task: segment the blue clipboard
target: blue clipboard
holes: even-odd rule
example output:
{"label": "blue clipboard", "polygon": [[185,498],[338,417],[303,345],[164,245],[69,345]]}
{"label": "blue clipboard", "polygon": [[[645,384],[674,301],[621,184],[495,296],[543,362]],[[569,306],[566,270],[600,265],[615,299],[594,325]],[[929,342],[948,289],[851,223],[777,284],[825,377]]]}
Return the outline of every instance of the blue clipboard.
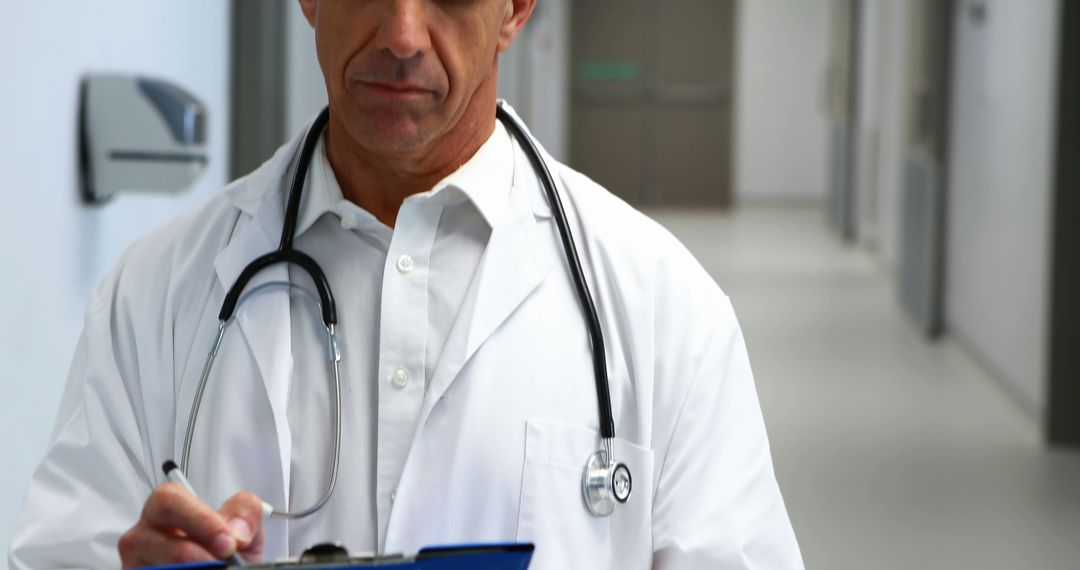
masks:
{"label": "blue clipboard", "polygon": [[[414,557],[388,556],[368,558],[350,558],[342,560],[333,560],[250,563],[245,567],[254,570],[263,569],[286,570],[344,570],[376,568],[380,570],[527,570],[534,551],[534,545],[526,543],[508,543],[504,544],[488,544],[441,546],[424,548]],[[149,567],[142,570],[222,570],[228,566],[221,561],[208,563],[197,563]]]}

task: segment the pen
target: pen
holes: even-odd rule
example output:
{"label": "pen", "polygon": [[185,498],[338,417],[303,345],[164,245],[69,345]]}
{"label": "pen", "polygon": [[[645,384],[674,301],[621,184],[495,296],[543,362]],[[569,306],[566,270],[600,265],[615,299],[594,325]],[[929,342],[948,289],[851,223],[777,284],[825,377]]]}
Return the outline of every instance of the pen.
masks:
{"label": "pen", "polygon": [[[168,460],[163,464],[162,468],[167,478],[171,481],[180,484],[191,494],[198,499],[198,496],[194,489],[187,480],[184,474],[176,463],[172,460]],[[247,566],[237,552],[226,559],[227,564],[234,566],[241,567]]]}

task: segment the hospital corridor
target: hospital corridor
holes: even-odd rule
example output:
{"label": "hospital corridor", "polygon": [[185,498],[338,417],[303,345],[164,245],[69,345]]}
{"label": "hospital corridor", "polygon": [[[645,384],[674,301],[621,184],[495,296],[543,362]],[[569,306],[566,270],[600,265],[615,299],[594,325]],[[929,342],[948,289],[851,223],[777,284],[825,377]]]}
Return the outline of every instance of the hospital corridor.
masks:
{"label": "hospital corridor", "polygon": [[1080,527],[1080,457],[1075,452],[1043,448],[1038,424],[1018,407],[989,374],[954,342],[929,343],[919,337],[895,305],[895,291],[875,261],[864,252],[840,244],[822,228],[820,209],[761,207],[729,214],[676,211],[649,212],[688,245],[733,300],[747,338],[779,476],[808,568],[1072,568],[1080,557],[1077,531]]}
{"label": "hospital corridor", "polygon": [[42,0],[10,4],[0,22],[0,189],[6,202],[0,209],[0,431],[0,570],[307,568],[723,570],[1076,570],[1080,564],[1080,133],[1080,3],[1061,0],[100,0],[86,3]]}

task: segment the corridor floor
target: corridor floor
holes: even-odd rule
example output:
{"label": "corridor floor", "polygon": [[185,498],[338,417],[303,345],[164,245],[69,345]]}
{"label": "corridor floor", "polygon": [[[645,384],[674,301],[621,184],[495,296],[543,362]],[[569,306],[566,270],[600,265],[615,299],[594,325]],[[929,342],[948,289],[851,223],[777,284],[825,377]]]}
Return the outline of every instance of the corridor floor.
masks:
{"label": "corridor floor", "polygon": [[719,212],[649,211],[685,243],[732,298],[746,337],[772,444],[776,470],[808,569],[1080,569],[1080,451],[1049,450],[1042,444],[1037,423],[1013,403],[995,381],[952,341],[925,342],[900,312],[890,280],[871,254],[842,244],[828,232],[819,210],[770,208]]}

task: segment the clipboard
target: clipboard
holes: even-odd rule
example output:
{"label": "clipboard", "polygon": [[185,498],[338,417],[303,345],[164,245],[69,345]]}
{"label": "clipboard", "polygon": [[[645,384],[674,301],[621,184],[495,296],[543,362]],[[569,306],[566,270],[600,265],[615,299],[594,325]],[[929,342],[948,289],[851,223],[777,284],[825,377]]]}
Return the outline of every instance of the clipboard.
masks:
{"label": "clipboard", "polygon": [[[344,548],[334,545],[318,545],[306,551],[299,559],[274,562],[249,563],[244,567],[253,570],[362,570],[366,569],[391,570],[527,570],[535,548],[531,543],[501,543],[426,547],[412,557],[397,555],[351,557]],[[222,570],[229,567],[224,561],[204,563],[195,563],[147,567],[142,570]]]}

